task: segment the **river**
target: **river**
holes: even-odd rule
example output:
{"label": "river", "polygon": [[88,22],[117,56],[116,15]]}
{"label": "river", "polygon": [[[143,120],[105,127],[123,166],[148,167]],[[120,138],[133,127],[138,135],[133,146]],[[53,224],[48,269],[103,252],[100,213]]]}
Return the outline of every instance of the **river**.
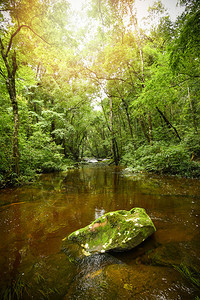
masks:
{"label": "river", "polygon": [[[64,172],[41,175],[40,179],[34,184],[12,189],[5,189],[0,191],[0,283],[1,297],[7,299],[37,299],[79,299],[83,300],[131,299],[197,299],[200,293],[174,266],[187,266],[200,270],[200,181],[196,179],[185,179],[172,176],[163,176],[139,174],[140,175],[125,176],[123,168],[110,166],[100,166],[94,165],[84,166]],[[112,253],[96,255],[73,262],[61,250],[62,239],[72,232],[87,225],[103,214],[108,212],[122,209],[129,210],[134,207],[144,207],[156,226],[157,230],[152,236],[136,248],[130,251],[122,253]]]}

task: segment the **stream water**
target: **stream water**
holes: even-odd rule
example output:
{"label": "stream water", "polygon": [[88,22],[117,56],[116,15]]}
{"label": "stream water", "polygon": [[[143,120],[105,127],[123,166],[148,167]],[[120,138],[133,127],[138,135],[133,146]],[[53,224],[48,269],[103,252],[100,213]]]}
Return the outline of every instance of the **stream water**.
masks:
{"label": "stream water", "polygon": [[[200,181],[195,179],[188,179],[150,175],[125,176],[123,168],[93,165],[81,167],[64,173],[57,173],[42,175],[36,184],[13,189],[5,189],[0,191],[0,282],[1,298],[6,299],[17,299],[17,295],[23,299],[100,299],[104,300],[111,299],[196,299],[200,295],[198,290],[175,269],[174,265],[185,265],[200,270]],[[151,237],[136,248],[128,252],[122,253],[113,253],[96,255],[79,260],[75,264],[61,250],[62,239],[72,232],[87,225],[103,214],[111,211],[123,209],[128,210],[134,207],[144,207],[158,230]]]}

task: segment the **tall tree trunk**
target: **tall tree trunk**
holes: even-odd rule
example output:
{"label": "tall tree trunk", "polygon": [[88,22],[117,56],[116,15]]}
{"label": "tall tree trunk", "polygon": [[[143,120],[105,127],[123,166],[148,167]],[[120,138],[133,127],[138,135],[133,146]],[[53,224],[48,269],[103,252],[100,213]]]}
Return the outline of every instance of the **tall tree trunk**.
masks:
{"label": "tall tree trunk", "polygon": [[153,144],[153,140],[152,127],[152,120],[150,112],[148,110],[148,119],[149,131],[148,129],[149,137],[149,142],[151,146]]}
{"label": "tall tree trunk", "polygon": [[150,140],[148,132],[146,126],[144,119],[140,118],[138,120],[140,124],[145,137],[147,140],[149,144],[150,142]]}
{"label": "tall tree trunk", "polygon": [[129,127],[129,129],[132,141],[134,148],[136,148],[135,143],[134,134],[133,136],[133,131],[131,123],[130,114],[129,115],[128,105],[125,100],[121,92],[120,93],[120,89],[117,89],[120,96],[120,98],[122,101],[123,105],[125,109],[127,119]]}
{"label": "tall tree trunk", "polygon": [[[19,161],[20,157],[19,152],[19,147],[18,143],[19,137],[19,121],[18,104],[16,96],[15,78],[17,69],[16,51],[12,52],[12,45],[14,37],[20,32],[22,28],[27,28],[31,31],[38,37],[47,43],[44,39],[35,32],[32,28],[25,24],[21,25],[19,23],[19,19],[18,21],[18,26],[19,26],[16,31],[12,34],[9,40],[7,47],[5,50],[1,37],[0,40],[1,55],[5,65],[7,72],[7,77],[4,73],[0,67],[0,75],[5,79],[7,88],[10,98],[12,104],[14,121],[13,143],[13,172],[15,172],[18,176],[20,172],[19,165]],[[10,64],[9,63],[9,57],[8,59],[9,54],[11,59]]]}
{"label": "tall tree trunk", "polygon": [[[134,27],[135,27],[136,41],[139,51],[140,57],[141,69],[141,73],[142,89],[146,88],[145,87],[145,83],[144,66],[144,62],[143,51],[141,43],[141,39],[138,25],[136,15],[133,14],[133,9],[130,3],[129,4],[129,8],[133,23]],[[148,129],[149,139],[150,144],[151,146],[153,142],[152,125],[152,121],[150,112],[148,112],[148,119],[149,131]]]}
{"label": "tall tree trunk", "polygon": [[111,135],[111,153],[113,156],[114,161],[117,166],[119,163],[119,154],[117,142],[114,135],[113,126],[113,107],[112,98],[113,97],[109,96],[110,100],[110,122],[109,122],[102,102],[101,101],[101,106],[103,111],[106,122],[107,127]]}
{"label": "tall tree trunk", "polygon": [[6,53],[4,50],[4,47],[1,39],[0,38],[1,53],[7,72],[7,76],[3,76],[6,81],[6,84],[7,88],[10,98],[12,106],[13,112],[14,123],[13,140],[13,172],[19,175],[20,171],[19,166],[19,157],[20,159],[19,151],[19,147],[18,143],[19,137],[19,121],[18,104],[16,96],[15,77],[17,69],[16,52],[14,51],[11,57],[12,62],[11,64],[11,68],[8,62],[8,49]]}
{"label": "tall tree trunk", "polygon": [[190,107],[191,110],[193,123],[195,132],[198,133],[197,125],[196,122],[196,118],[194,109],[193,104],[191,99],[190,90],[188,86],[188,96]]}
{"label": "tall tree trunk", "polygon": [[19,119],[18,108],[18,104],[16,98],[14,98],[12,103],[13,107],[14,125],[13,142],[13,170],[18,176],[20,172],[19,163],[20,156],[19,151],[19,146],[18,142],[19,138]]}
{"label": "tall tree trunk", "polygon": [[64,155],[64,157],[67,158],[69,157],[68,151],[67,150],[65,137],[64,136],[62,140],[62,144]]}
{"label": "tall tree trunk", "polygon": [[113,125],[113,106],[112,97],[108,97],[110,98],[110,124],[111,140],[111,150],[115,164],[116,165],[120,164],[119,163],[119,154],[118,147],[114,132]]}

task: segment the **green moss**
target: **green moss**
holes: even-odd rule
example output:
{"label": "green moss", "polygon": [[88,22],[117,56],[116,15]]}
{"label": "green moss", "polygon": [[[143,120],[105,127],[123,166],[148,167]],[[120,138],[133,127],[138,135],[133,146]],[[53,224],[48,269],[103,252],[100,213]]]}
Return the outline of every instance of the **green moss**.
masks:
{"label": "green moss", "polygon": [[143,241],[155,231],[156,229],[148,215],[146,213],[144,209],[140,208],[135,208],[130,211],[120,210],[121,211],[110,212],[101,217],[97,219],[89,225],[74,232],[68,236],[68,240],[78,243],[83,249],[83,254],[88,255],[91,253],[99,252],[103,253],[110,250],[119,251],[127,250],[135,247]]}

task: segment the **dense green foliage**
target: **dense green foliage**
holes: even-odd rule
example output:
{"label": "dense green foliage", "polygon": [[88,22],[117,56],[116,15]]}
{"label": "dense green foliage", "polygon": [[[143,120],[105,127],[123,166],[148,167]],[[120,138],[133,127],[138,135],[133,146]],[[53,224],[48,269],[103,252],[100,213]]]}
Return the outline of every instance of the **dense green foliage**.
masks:
{"label": "dense green foliage", "polygon": [[143,171],[165,174],[170,174],[174,175],[178,174],[182,176],[186,176],[197,177],[199,176],[199,163],[190,160],[190,152],[185,149],[183,143],[176,145],[167,145],[169,144],[159,142],[159,143],[155,142],[152,146],[148,145],[142,146],[135,151],[129,152],[122,157],[122,161],[126,164],[131,166],[130,170],[136,172],[145,172]]}
{"label": "dense green foliage", "polygon": [[142,30],[135,15],[134,1],[111,1],[107,0],[97,1],[91,0],[89,5],[83,8],[80,18],[87,19],[82,27],[74,24],[73,14],[67,1],[39,1],[23,0],[13,1],[7,0],[0,3],[0,20],[1,24],[0,37],[0,92],[0,178],[1,186],[11,183],[30,180],[37,173],[63,170],[70,161],[79,161],[84,157],[111,158],[115,164],[125,164],[135,171],[147,171],[196,177],[200,175],[199,159],[200,155],[200,100],[200,47],[200,6],[199,1],[180,1],[186,7],[183,13],[173,24],[160,1],[149,10],[149,21],[161,13],[160,21],[152,23],[158,24]]}

